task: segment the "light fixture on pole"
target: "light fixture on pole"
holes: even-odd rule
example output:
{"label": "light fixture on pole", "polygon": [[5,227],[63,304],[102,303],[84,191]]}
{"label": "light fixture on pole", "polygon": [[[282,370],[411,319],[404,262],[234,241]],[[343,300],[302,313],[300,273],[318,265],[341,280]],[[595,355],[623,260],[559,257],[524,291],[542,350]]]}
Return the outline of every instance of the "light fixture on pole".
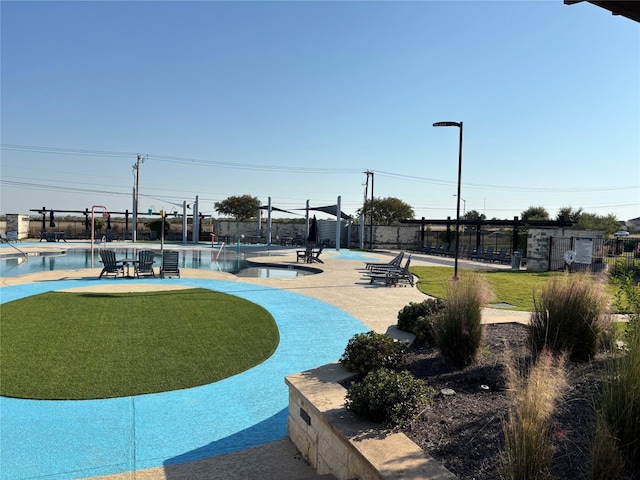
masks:
{"label": "light fixture on pole", "polygon": [[[460,198],[460,199],[463,203],[463,217],[465,216],[466,212],[466,200],[464,198]],[[458,195],[454,194],[453,194],[454,197]]]}
{"label": "light fixture on pole", "polygon": [[453,279],[456,280],[458,279],[457,273],[458,269],[459,245],[460,208],[460,204],[462,161],[462,152],[463,130],[463,122],[452,122],[449,121],[445,122],[437,122],[432,125],[435,127],[459,127],[459,149],[458,168],[457,191],[456,228],[455,252],[454,269],[454,274]]}

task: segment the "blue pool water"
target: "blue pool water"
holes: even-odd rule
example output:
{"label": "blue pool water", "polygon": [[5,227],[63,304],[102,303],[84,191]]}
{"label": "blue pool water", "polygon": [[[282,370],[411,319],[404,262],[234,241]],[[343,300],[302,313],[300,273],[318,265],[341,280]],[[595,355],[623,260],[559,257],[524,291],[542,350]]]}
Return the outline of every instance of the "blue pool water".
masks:
{"label": "blue pool water", "polygon": [[[272,277],[287,278],[314,273],[304,269],[284,268],[272,265],[260,266],[253,265],[242,254],[238,254],[234,251],[202,250],[179,250],[179,267],[220,271],[237,274],[249,277]],[[31,256],[21,255],[17,252],[9,258],[0,259],[0,276],[7,277],[53,270],[74,270],[88,268],[101,267],[99,249],[94,249],[93,256],[90,249],[73,248],[65,251],[49,252],[41,252],[37,255]],[[116,258],[129,258],[137,256],[137,250],[133,248],[115,248]],[[160,250],[156,248],[156,266],[160,266],[161,261]]]}

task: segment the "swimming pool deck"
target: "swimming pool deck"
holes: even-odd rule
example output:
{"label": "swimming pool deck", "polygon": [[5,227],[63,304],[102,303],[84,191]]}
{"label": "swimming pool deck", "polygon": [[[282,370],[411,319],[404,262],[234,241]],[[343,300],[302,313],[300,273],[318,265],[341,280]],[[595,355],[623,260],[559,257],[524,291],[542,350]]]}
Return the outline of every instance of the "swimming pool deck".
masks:
{"label": "swimming pool deck", "polygon": [[[322,258],[325,263],[312,265],[323,270],[321,274],[286,278],[241,278],[229,273],[181,268],[182,277],[188,279],[217,280],[230,283],[253,284],[257,286],[277,289],[313,298],[334,306],[358,320],[368,328],[381,333],[388,333],[397,338],[407,338],[406,334],[395,328],[398,311],[409,303],[421,301],[426,297],[414,287],[387,287],[380,285],[371,285],[364,275],[364,262],[369,261],[387,261],[398,252],[372,253],[324,250]],[[251,448],[197,460],[102,477],[110,480],[139,479],[249,479],[298,480],[306,478],[319,478],[300,456],[289,440],[285,438]],[[58,280],[96,279],[101,268],[52,271],[0,279],[2,287]],[[148,281],[144,279],[111,279],[98,285],[84,286],[83,290],[92,291],[124,292],[175,288],[179,282],[172,282],[170,278],[161,282]],[[527,322],[528,313],[494,309],[483,309],[483,323],[506,322]],[[295,249],[269,251],[265,256],[251,256],[252,261],[273,264],[296,265]],[[411,259],[412,265],[429,265],[452,266],[453,260],[414,254]],[[475,262],[460,261],[460,268],[482,266]],[[309,325],[308,336],[314,336],[314,325]],[[23,250],[45,247],[24,247]],[[493,265],[489,268],[507,268]],[[69,478],[77,478],[70,472]],[[71,244],[64,248],[74,248]]]}

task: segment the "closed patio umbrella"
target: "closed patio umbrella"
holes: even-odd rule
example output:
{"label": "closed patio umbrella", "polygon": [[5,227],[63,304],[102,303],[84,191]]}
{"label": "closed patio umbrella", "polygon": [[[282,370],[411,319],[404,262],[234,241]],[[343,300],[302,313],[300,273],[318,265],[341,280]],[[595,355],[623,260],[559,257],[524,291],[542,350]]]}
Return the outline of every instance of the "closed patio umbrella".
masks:
{"label": "closed patio umbrella", "polygon": [[314,215],[311,221],[309,232],[308,243],[311,245],[318,243],[319,239],[319,234],[317,220],[315,215]]}

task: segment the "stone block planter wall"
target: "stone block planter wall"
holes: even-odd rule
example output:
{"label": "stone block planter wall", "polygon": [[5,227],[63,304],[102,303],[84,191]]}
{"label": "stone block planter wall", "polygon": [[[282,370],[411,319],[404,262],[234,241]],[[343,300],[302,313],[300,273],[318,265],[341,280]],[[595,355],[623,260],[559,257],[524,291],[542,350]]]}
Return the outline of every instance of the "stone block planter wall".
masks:
{"label": "stone block planter wall", "polygon": [[417,479],[452,480],[457,478],[438,462],[429,456],[405,435],[384,430],[377,424],[361,420],[344,408],[345,389],[338,382],[351,376],[339,363],[333,363],[308,371],[289,376],[285,380],[289,388],[289,404],[288,429],[290,438],[304,457],[319,475],[330,474],[341,480]]}

